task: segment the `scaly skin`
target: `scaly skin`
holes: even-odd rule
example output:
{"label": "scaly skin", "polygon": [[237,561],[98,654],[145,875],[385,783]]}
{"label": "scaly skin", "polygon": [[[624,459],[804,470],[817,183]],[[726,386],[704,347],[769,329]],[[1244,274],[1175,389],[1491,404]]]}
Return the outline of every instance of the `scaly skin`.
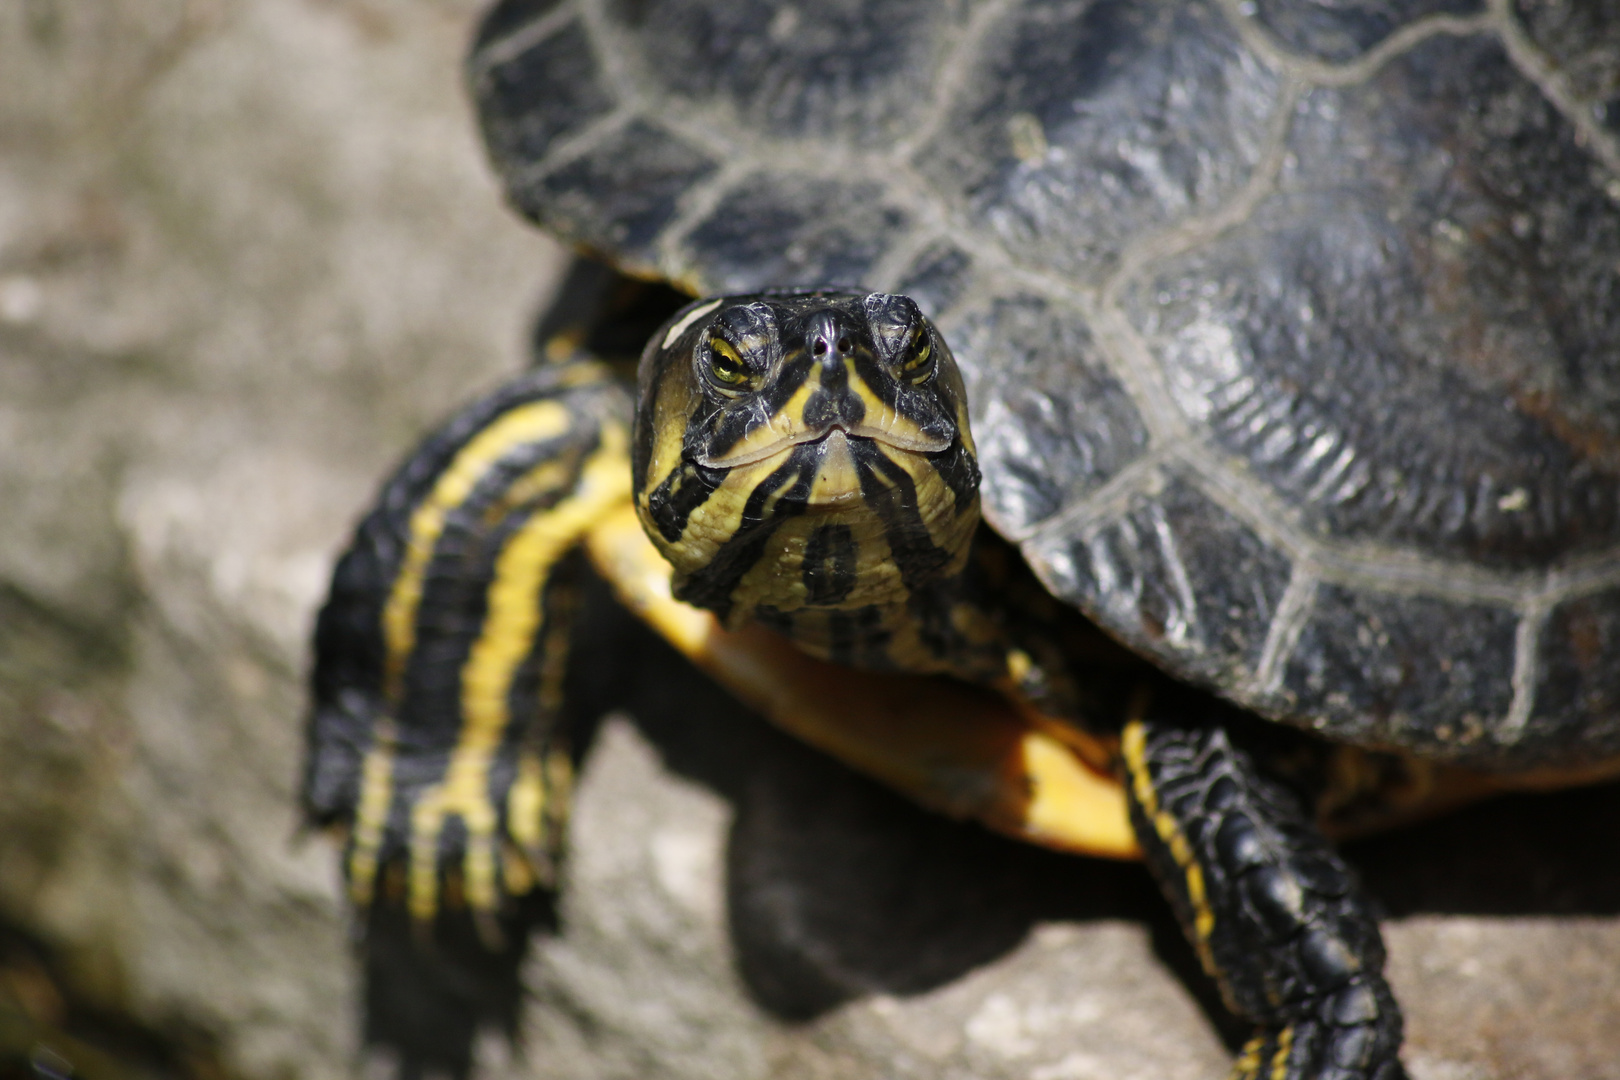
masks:
{"label": "scaly skin", "polygon": [[1131,817],[1148,862],[1208,973],[1217,980],[1228,1007],[1260,1027],[1234,1066],[1234,1080],[1405,1080],[1398,1058],[1403,1018],[1382,975],[1385,949],[1368,901],[1348,867],[1304,814],[1296,795],[1262,773],[1223,726],[1187,724],[1185,700],[1148,703],[1127,725],[1121,740]]}

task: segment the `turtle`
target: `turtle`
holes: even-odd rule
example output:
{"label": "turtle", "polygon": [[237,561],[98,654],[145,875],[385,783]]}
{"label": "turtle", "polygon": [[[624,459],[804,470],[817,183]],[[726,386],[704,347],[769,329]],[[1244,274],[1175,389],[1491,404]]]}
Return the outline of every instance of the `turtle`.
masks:
{"label": "turtle", "polygon": [[[634,612],[769,719],[934,808],[1064,851],[1146,860],[1228,1008],[1256,1025],[1235,1077],[1398,1079],[1401,1013],[1386,983],[1374,905],[1328,839],[1492,792],[1585,783],[1620,774],[1620,66],[1620,8],[1523,0],[980,0],[499,0],[476,30],[466,71],[493,166],[519,212],[621,277],[581,270],[541,326],[538,365],[430,434],[387,483],[339,562],[317,628],[304,803],[309,821],[344,832],[347,882],[357,907],[398,906],[427,928],[459,906],[494,943],[508,911],[557,886],[573,758],[558,718],[581,550]],[[635,281],[668,282],[685,306],[614,307]],[[634,379],[605,342],[650,331]]]}

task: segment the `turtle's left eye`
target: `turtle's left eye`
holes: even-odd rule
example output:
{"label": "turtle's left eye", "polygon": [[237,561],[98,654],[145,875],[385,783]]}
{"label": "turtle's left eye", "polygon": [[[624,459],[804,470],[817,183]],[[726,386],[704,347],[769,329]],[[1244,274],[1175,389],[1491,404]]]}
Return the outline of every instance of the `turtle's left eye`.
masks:
{"label": "turtle's left eye", "polygon": [[918,326],[913,332],[908,343],[907,354],[901,365],[901,370],[904,377],[914,384],[923,382],[933,370],[933,351],[931,337],[925,326]]}

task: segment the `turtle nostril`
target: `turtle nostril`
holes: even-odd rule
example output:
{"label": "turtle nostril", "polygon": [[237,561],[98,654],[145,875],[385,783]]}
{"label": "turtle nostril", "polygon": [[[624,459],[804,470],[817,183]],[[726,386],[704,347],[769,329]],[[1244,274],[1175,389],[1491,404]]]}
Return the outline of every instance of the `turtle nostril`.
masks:
{"label": "turtle nostril", "polygon": [[820,356],[826,353],[827,349],[826,339],[818,338],[814,342],[812,348],[813,355]]}
{"label": "turtle nostril", "polygon": [[848,353],[851,349],[851,343],[849,337],[841,337],[837,343],[837,347],[840,353]]}

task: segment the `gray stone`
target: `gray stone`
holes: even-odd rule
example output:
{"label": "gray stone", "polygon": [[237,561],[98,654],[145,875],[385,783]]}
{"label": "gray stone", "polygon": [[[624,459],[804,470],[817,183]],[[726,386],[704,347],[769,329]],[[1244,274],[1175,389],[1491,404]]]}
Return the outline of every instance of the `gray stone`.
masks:
{"label": "gray stone", "polygon": [[556,249],[503,214],[463,101],[459,66],[473,4],[233,2],[31,0],[0,9],[0,708],[0,919],[28,930],[56,955],[74,994],[172,1037],[231,1076],[342,1077],[354,1059],[353,982],[333,861],[326,844],[294,842],[306,634],[331,558],[384,468],[443,410],[522,364],[526,318],[560,263]]}

